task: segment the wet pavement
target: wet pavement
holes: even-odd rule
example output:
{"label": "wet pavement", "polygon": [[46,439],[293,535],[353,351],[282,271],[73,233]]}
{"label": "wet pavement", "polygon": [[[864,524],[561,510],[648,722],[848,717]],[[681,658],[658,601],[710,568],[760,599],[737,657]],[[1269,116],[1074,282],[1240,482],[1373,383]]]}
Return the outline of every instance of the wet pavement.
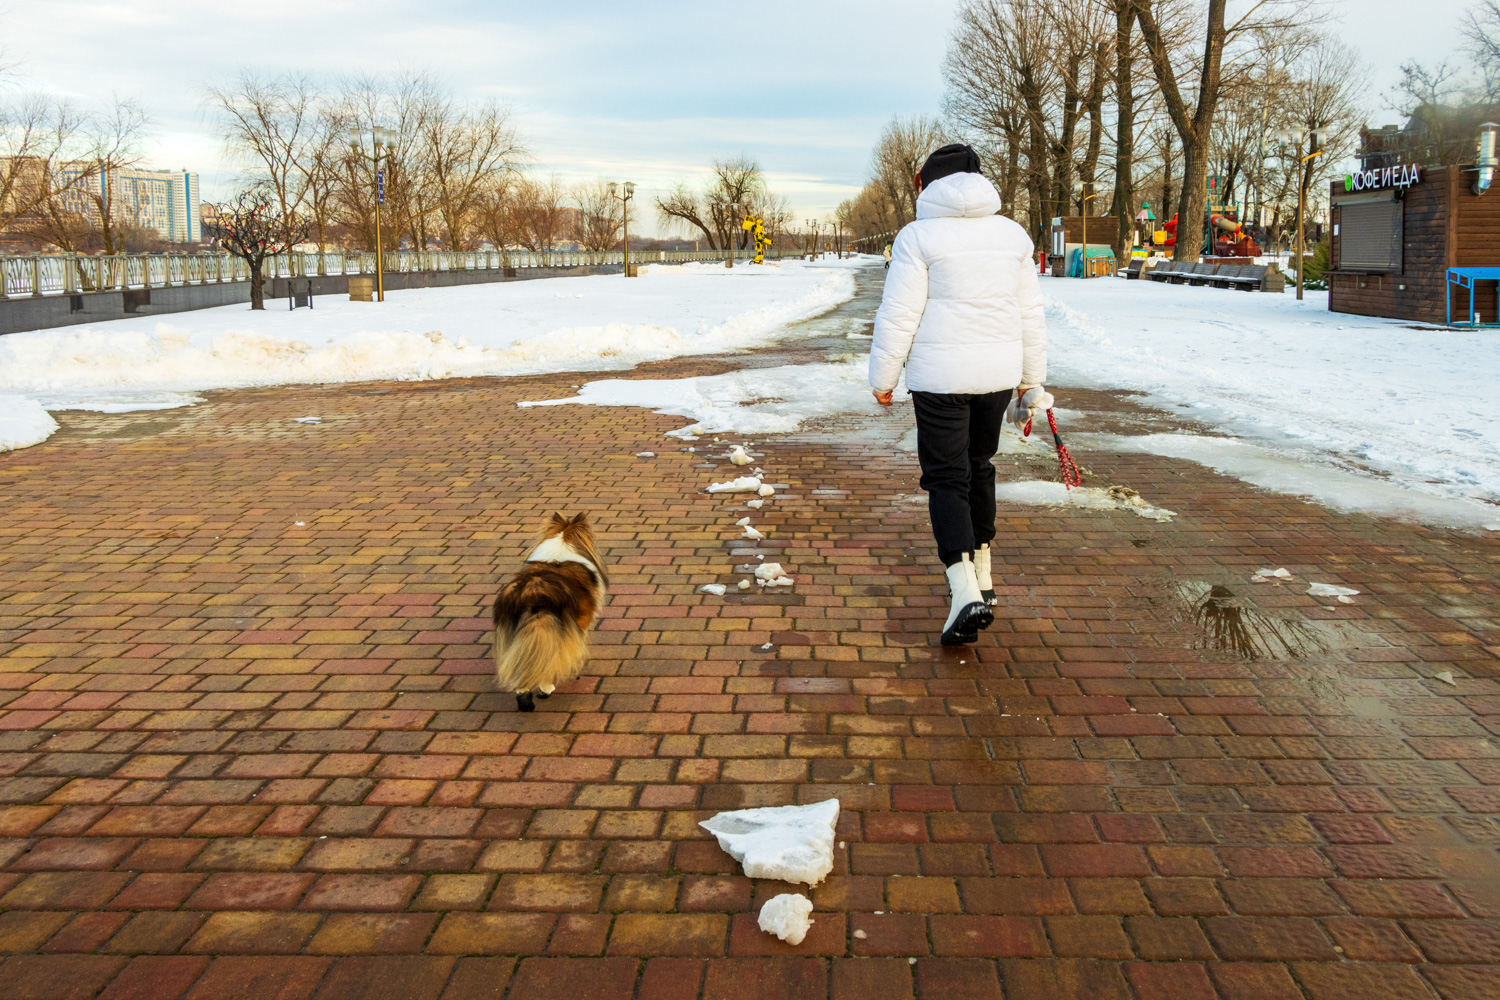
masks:
{"label": "wet pavement", "polygon": [[[629,408],[513,406],[569,394],[567,375],[227,391],[189,409],[137,415],[66,414],[54,439],[0,460],[0,997],[24,998],[467,997],[1190,998],[1491,998],[1500,995],[1500,538],[1326,509],[1155,454],[1077,450],[1089,486],[1125,485],[1178,516],[1161,524],[1128,512],[1001,504],[998,620],[973,648],[936,646],[946,598],[908,449],[909,410],[872,419],[830,418],[795,436],[756,438],[769,478],[787,484],[755,517],[767,540],[740,539],[741,502],[700,492],[734,467],[661,435],[686,421]],[[523,716],[489,676],[487,602],[552,509],[593,515],[615,584],[586,675]],[[748,879],[695,823],[719,810],[829,798],[842,801],[835,872],[814,891],[814,930],[794,949],[755,929],[759,903],[790,886]],[[642,365],[641,377],[667,378],[864,352],[870,290],[852,304],[800,327],[800,340],[738,355]],[[1104,430],[1176,423],[1123,394],[1059,388],[1060,400]],[[778,594],[733,589],[758,556],[783,563],[797,585]],[[1056,460],[1042,448],[1002,454],[1003,478],[1051,478]],[[1311,581],[1358,589],[1350,604],[1306,594]],[[1251,583],[1261,567],[1288,569],[1290,582]]]}

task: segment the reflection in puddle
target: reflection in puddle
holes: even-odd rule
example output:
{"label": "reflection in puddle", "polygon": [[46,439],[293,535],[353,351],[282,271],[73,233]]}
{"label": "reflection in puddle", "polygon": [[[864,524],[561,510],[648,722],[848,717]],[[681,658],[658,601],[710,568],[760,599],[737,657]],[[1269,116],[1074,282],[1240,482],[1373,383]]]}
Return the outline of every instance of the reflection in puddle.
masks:
{"label": "reflection in puddle", "polygon": [[1176,585],[1179,595],[1189,608],[1196,633],[1193,643],[1193,649],[1227,653],[1245,659],[1289,659],[1327,651],[1329,644],[1322,639],[1311,623],[1272,616],[1258,610],[1250,602],[1238,597],[1226,586],[1186,580]]}

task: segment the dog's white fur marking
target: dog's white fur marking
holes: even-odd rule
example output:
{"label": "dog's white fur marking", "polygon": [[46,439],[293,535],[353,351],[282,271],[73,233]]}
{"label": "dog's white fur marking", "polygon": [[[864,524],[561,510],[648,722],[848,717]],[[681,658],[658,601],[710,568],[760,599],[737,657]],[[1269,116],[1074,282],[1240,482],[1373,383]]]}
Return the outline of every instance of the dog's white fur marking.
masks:
{"label": "dog's white fur marking", "polygon": [[539,543],[527,557],[526,562],[573,562],[583,565],[593,573],[595,577],[602,580],[602,574],[595,563],[573,550],[563,539],[560,534],[548,538]]}

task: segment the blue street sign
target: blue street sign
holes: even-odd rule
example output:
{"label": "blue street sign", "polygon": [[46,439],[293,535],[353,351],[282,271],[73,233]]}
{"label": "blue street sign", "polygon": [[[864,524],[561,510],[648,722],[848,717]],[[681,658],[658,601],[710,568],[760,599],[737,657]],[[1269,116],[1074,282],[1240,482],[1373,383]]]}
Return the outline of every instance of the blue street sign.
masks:
{"label": "blue street sign", "polygon": [[384,200],[384,185],[383,172],[378,170],[376,171],[377,192],[377,204],[383,204]]}

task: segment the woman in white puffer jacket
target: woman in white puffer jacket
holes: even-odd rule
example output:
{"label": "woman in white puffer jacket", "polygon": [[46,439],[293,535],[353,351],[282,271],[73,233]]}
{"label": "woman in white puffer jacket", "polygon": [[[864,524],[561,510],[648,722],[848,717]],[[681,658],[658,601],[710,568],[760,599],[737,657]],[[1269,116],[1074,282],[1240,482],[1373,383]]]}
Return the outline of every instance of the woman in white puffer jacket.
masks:
{"label": "woman in white puffer jacket", "polygon": [[[978,630],[991,624],[994,597],[988,546],[995,533],[995,472],[992,460],[1012,390],[1023,396],[1046,379],[1046,336],[1043,306],[1031,241],[1016,222],[997,214],[1002,204],[994,187],[981,173],[977,154],[968,146],[953,144],[933,152],[914,181],[919,188],[915,220],[897,235],[874,331],[868,379],[878,401],[888,406],[904,366],[916,413],[918,454],[935,536],[952,591],[952,605],[940,640],[946,645],[976,641]],[[1029,406],[1046,397],[1040,390],[1023,399]]]}

